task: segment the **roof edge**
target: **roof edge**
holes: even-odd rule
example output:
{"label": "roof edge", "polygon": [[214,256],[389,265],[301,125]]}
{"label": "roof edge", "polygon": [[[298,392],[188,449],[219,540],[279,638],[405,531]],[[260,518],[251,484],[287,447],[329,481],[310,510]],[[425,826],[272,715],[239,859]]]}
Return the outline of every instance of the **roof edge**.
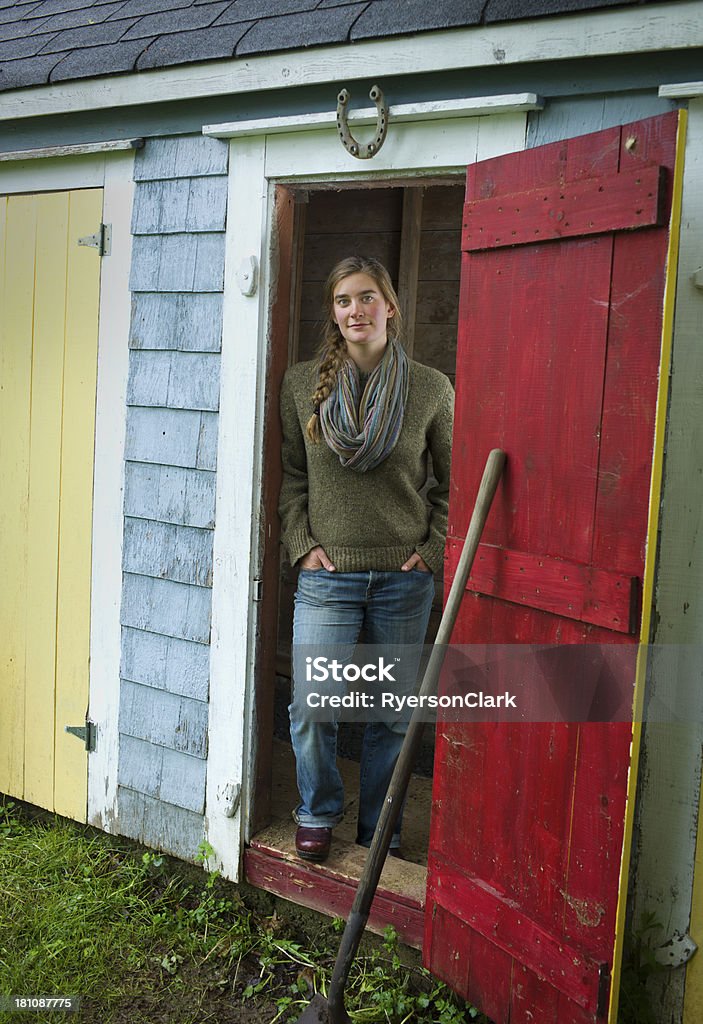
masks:
{"label": "roof edge", "polygon": [[165,69],[85,79],[0,93],[0,121],[155,103],[331,83],[336,94],[341,83],[353,80],[548,61],[703,47],[703,23],[700,0],[683,0],[674,6],[668,2],[547,17],[532,22],[503,22],[483,26],[424,32],[415,35],[281,52],[245,58],[201,62]]}

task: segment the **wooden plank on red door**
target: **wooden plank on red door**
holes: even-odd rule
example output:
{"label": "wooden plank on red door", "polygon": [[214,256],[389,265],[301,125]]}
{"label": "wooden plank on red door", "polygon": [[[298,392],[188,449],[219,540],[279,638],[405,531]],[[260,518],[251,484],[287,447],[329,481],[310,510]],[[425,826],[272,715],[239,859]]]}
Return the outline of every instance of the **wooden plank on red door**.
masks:
{"label": "wooden plank on red door", "polygon": [[[644,576],[662,326],[662,301],[678,114],[674,114],[474,165],[467,175],[467,209],[484,212],[488,245],[463,251],[455,437],[449,525],[447,587],[453,578],[455,548],[462,543],[487,451],[496,446],[508,451],[508,463],[455,628],[454,644],[636,644],[641,616],[640,595]],[[613,955],[632,732],[631,723],[494,723],[445,723],[438,728],[428,881],[425,951],[427,965],[500,1023],[582,1024],[605,1020]],[[569,201],[568,238],[554,230],[544,243],[528,242],[531,220],[545,237],[543,206]],[[447,969],[433,921],[457,919],[464,940]],[[497,243],[496,216],[522,195],[514,247]],[[621,659],[618,686],[631,689],[634,659]],[[645,187],[648,225],[635,229]],[[605,182],[617,199],[593,205]],[[457,793],[462,795],[462,814],[456,814]]]}
{"label": "wooden plank on red door", "polygon": [[621,230],[634,230],[660,223],[667,183],[664,167],[646,166],[641,168],[524,191],[491,199],[480,199],[467,202],[464,207],[462,250],[471,252]]}
{"label": "wooden plank on red door", "polygon": [[[566,559],[538,555],[480,543],[467,586],[468,590],[561,615],[624,633],[632,633],[638,620],[639,581],[637,577],[603,570]],[[446,554],[448,567],[453,579],[461,552],[461,546],[456,538],[448,537]]]}

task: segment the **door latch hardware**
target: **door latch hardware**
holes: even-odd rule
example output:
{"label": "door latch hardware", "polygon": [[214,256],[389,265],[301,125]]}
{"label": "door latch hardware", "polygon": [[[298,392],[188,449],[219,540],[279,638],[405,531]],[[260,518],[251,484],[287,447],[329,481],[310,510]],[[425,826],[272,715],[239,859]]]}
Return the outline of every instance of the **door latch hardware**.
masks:
{"label": "door latch hardware", "polygon": [[597,1004],[597,1017],[605,1017],[608,1009],[608,1000],[610,988],[610,969],[608,963],[601,963],[599,966],[599,978]]}
{"label": "door latch hardware", "polygon": [[101,224],[98,230],[95,234],[83,237],[78,239],[78,245],[96,248],[100,256],[111,254],[111,236],[112,232],[111,225],[107,224]]}
{"label": "door latch hardware", "polygon": [[387,134],[389,111],[382,91],[378,85],[374,85],[369,94],[370,99],[375,103],[377,111],[377,123],[375,136],[369,144],[361,144],[352,137],[348,124],[348,105],[351,95],[346,89],[342,89],[338,95],[337,112],[337,128],[342,143],[350,154],[359,159],[368,159],[377,154],[384,142]]}
{"label": "door latch hardware", "polygon": [[65,732],[75,736],[84,741],[86,751],[93,752],[96,748],[97,729],[95,724],[87,720],[84,726],[65,726]]}

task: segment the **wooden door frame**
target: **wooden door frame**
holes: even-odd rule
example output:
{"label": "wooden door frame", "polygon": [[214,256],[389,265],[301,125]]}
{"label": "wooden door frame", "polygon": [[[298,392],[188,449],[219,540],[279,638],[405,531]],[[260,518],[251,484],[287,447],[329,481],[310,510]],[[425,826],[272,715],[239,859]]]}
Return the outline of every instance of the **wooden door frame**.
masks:
{"label": "wooden door frame", "polygon": [[130,302],[129,279],[132,246],[131,217],[134,187],[134,149],[81,156],[13,160],[6,157],[0,165],[0,194],[7,195],[98,188],[103,190],[103,222],[112,224],[112,252],[102,260],[100,285],[93,494],[89,702],[88,717],[98,728],[97,746],[88,759],[88,822],[108,832],[117,833],[117,769],[120,666],[124,467]]}
{"label": "wooden door frame", "polygon": [[[439,116],[435,104],[419,105],[414,119],[393,125],[382,150],[372,162],[355,160],[340,144],[336,132],[318,128],[303,114],[296,129],[287,118],[284,131],[275,119],[244,125],[208,126],[206,135],[230,139],[230,159],[218,442],[217,509],[214,548],[209,740],[205,834],[214,851],[207,864],[232,880],[240,879],[243,848],[262,817],[254,809],[254,799],[265,799],[257,785],[257,769],[266,759],[264,746],[257,748],[257,734],[269,712],[257,696],[259,636],[270,636],[271,608],[277,608],[277,553],[265,560],[270,530],[273,543],[274,485],[265,494],[264,483],[269,477],[267,458],[273,459],[273,433],[265,429],[277,412],[281,348],[287,349],[289,302],[278,294],[279,281],[283,297],[291,282],[285,284],[288,261],[281,256],[281,246],[292,244],[292,228],[277,220],[276,195],[279,185],[291,188],[329,184],[398,184],[456,173],[464,175],[467,163],[524,148],[526,139],[526,111],[535,107],[531,99],[518,110],[507,99],[508,112],[467,116],[465,111]],[[242,276],[253,268],[258,280],[253,293]],[[265,572],[266,583],[259,599],[259,573]]]}

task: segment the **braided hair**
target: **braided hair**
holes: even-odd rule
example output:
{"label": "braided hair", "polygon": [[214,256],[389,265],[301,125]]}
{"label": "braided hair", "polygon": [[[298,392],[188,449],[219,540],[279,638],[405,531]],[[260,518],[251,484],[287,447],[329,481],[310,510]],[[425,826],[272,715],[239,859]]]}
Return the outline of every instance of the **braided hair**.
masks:
{"label": "braided hair", "polygon": [[306,426],[307,437],[316,444],[322,436],[319,421],[319,408],[335,387],[338,374],[347,359],[346,341],[341,333],[334,317],[334,299],[336,288],[341,280],[355,273],[364,273],[371,277],[378,286],[386,302],[393,306],[395,314],[387,323],[388,339],[397,339],[401,333],[402,323],[398,298],[387,270],[383,264],[373,257],[349,256],[338,262],[332,269],[325,284],[324,293],[324,305],[326,319],[322,332],[322,340],[318,354],[319,362],[317,386],[312,396],[313,412]]}

